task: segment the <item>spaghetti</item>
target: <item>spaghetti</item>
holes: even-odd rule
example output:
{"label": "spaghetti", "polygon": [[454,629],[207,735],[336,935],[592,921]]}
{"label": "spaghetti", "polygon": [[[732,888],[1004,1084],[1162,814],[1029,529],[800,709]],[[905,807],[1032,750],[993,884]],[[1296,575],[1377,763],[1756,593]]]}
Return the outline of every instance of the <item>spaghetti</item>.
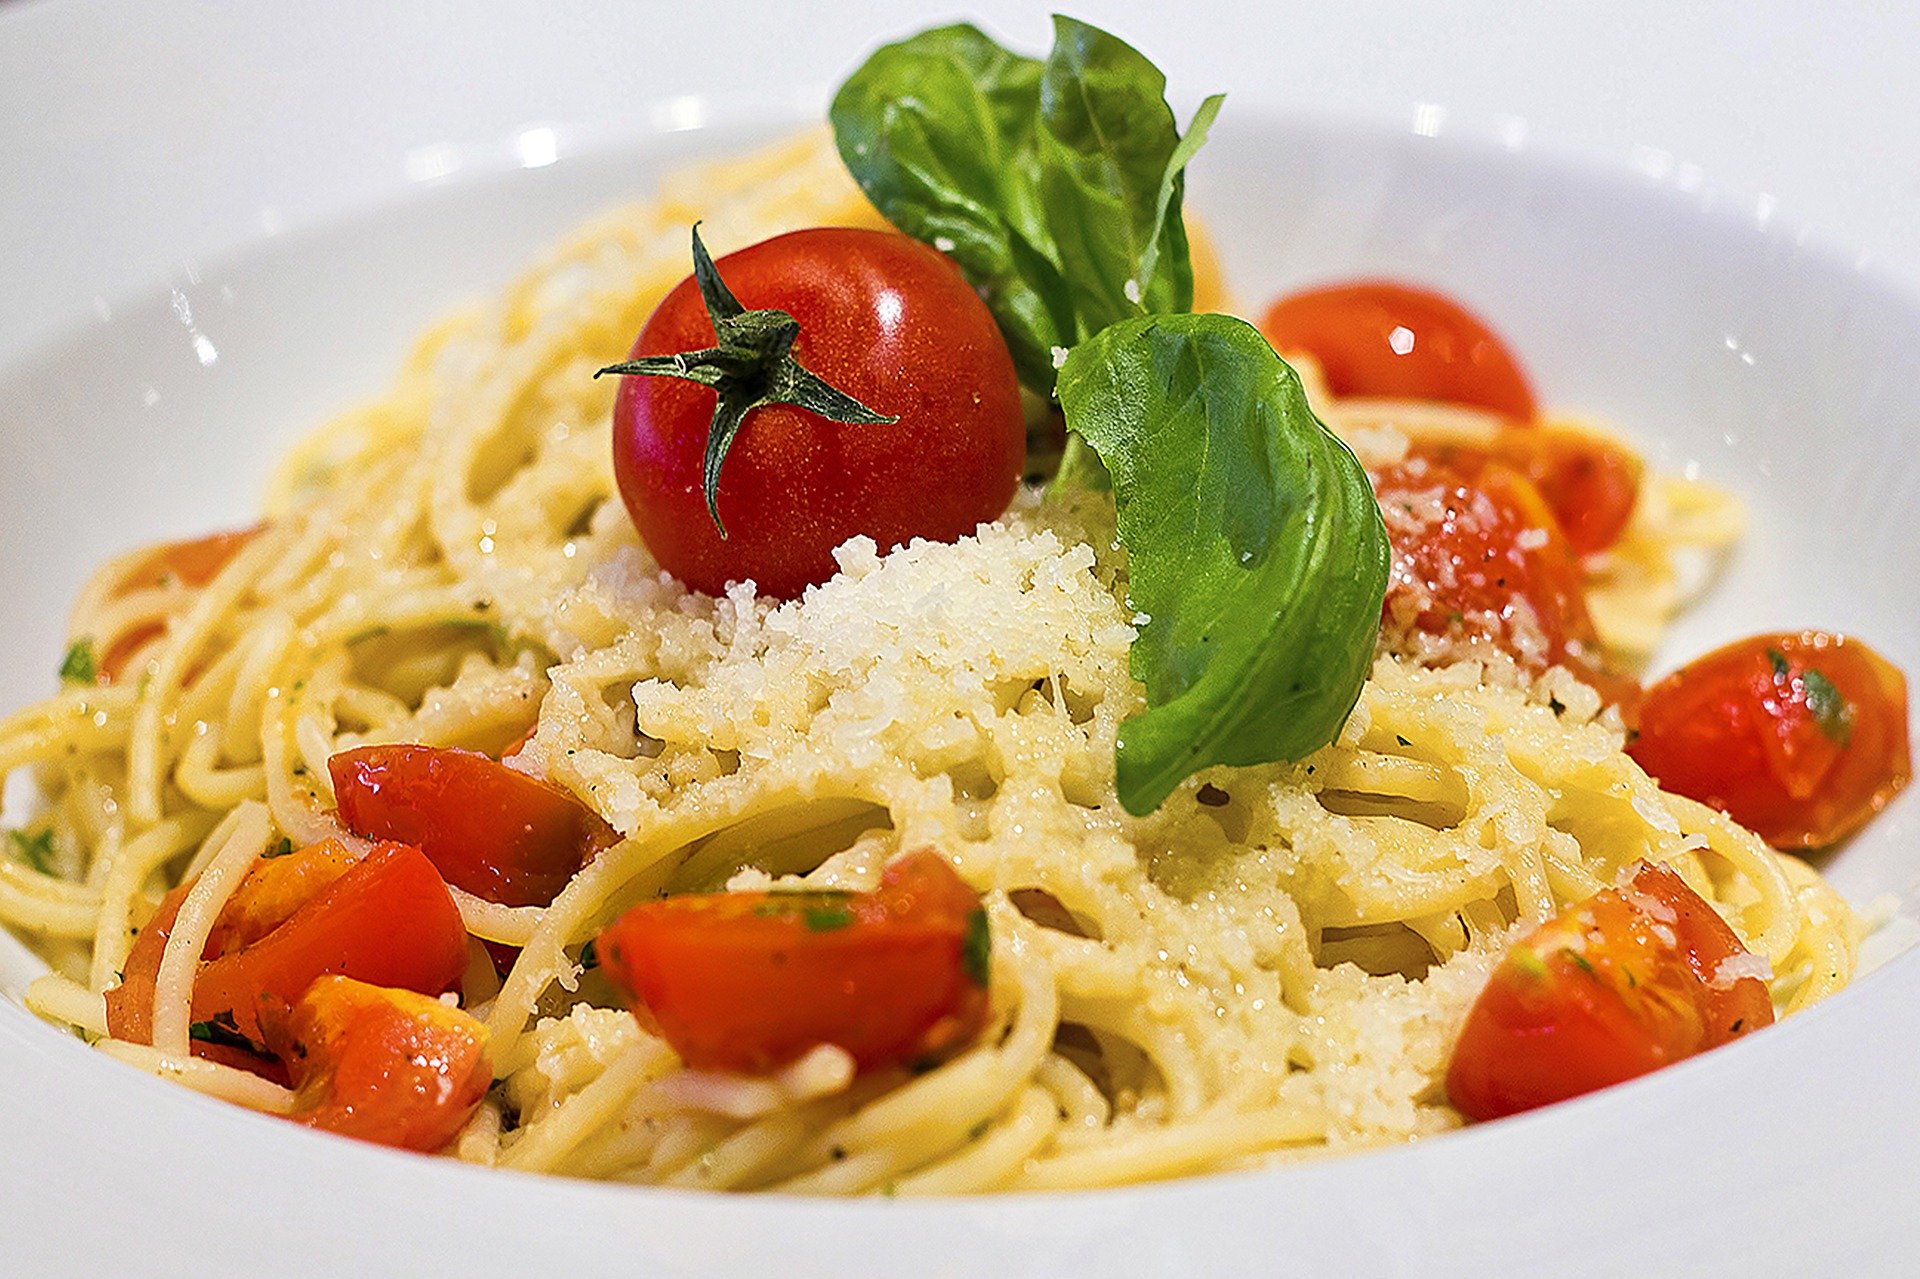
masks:
{"label": "spaghetti", "polygon": [[[131,1063],[267,1112],[287,1109],[286,1090],[187,1054],[193,967],[208,930],[245,869],[277,840],[365,847],[336,820],[327,760],[357,744],[410,742],[498,751],[533,729],[516,762],[581,798],[620,836],[544,908],[455,895],[475,950],[461,1000],[488,1025],[497,1084],[451,1149],[459,1158],[531,1171],[712,1188],[921,1193],[1104,1186],[1406,1140],[1458,1124],[1437,1083],[1469,1003],[1514,938],[1644,858],[1670,862],[1768,964],[1776,1004],[1798,1010],[1848,980],[1860,927],[1814,872],[1707,808],[1663,793],[1623,753],[1619,720],[1565,670],[1534,677],[1488,654],[1429,668],[1383,654],[1340,739],[1299,764],[1208,770],[1146,818],[1127,816],[1113,791],[1114,735],[1142,697],[1126,672],[1133,624],[1119,596],[1111,503],[1098,495],[1020,496],[1004,518],[953,544],[840,548],[838,576],[793,602],[693,595],[659,572],[612,495],[605,424],[615,389],[591,374],[618,356],[661,295],[683,276],[687,224],[725,245],[809,225],[878,225],[819,137],[669,179],[659,201],[598,219],[549,254],[492,306],[452,318],[425,337],[389,392],[296,448],[270,485],[266,523],[205,583],[153,578],[137,555],[107,565],[80,597],[72,634],[134,675],[72,686],[0,723],[0,774],[31,770],[44,793],[49,874],[0,859],[0,919],[32,941],[50,965],[28,1002]],[[990,914],[992,1024],[973,1046],[926,1072],[857,1073],[847,1053],[827,1045],[765,1078],[692,1071],[615,1002],[580,948],[627,906],[663,893],[777,886],[870,890],[893,855],[928,845],[942,851]],[[1689,590],[1681,561],[1725,547],[1739,531],[1737,507],[1702,485],[1662,481],[1599,573],[1594,614],[1611,649],[1643,657]],[[106,1040],[102,999],[165,890],[197,875],[160,966],[151,1046]],[[1417,405],[1337,402],[1320,394],[1324,416],[1365,454],[1432,427]],[[478,941],[521,948],[499,979]]]}

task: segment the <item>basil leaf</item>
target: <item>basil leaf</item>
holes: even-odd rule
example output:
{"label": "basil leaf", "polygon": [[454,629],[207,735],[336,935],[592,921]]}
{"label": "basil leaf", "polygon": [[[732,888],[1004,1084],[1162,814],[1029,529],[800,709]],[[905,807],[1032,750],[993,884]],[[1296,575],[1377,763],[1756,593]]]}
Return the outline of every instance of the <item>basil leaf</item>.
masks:
{"label": "basil leaf", "polygon": [[941,27],[880,49],[837,92],[830,113],[840,154],[864,192],[895,227],[948,253],[985,300],[1005,338],[1023,384],[1040,395],[1051,394],[1056,376],[1054,356],[1114,320],[1190,308],[1193,285],[1188,242],[1180,214],[1185,166],[1204,139],[1221,99],[1207,100],[1183,140],[1164,97],[1165,76],[1128,44],[1083,22],[1056,17],[1054,48],[1045,63],[1010,53],[970,25]]}
{"label": "basil leaf", "polygon": [[1071,313],[1040,210],[1035,130],[1039,106],[1040,61],[1010,53],[969,24],[927,31],[877,51],[839,89],[828,112],[842,159],[869,199],[898,229],[949,253],[982,296],[1001,328],[1023,382],[1050,390],[1053,381],[1052,350],[1072,342]]}
{"label": "basil leaf", "polygon": [[[1197,139],[1175,161],[1182,142],[1164,95],[1165,76],[1126,42],[1078,20],[1056,15],[1054,45],[1040,81],[1039,186],[1041,201],[1066,283],[1080,338],[1123,318],[1191,309],[1193,285],[1187,240],[1179,211],[1185,162],[1198,147]],[[1200,140],[1220,104],[1216,96],[1195,116]]]}
{"label": "basil leaf", "polygon": [[1096,449],[1116,489],[1119,536],[1129,552],[1129,603],[1145,617],[1131,651],[1130,670],[1145,685],[1148,708],[1121,725],[1116,763],[1120,798],[1132,814],[1151,813],[1188,775],[1213,764],[1243,765],[1302,757],[1335,738],[1357,699],[1371,662],[1388,571],[1387,536],[1366,475],[1349,450],[1313,417],[1298,378],[1251,325],[1226,316],[1181,314],[1133,319],[1110,326],[1073,350],[1059,376],[1059,394],[1068,426]]}

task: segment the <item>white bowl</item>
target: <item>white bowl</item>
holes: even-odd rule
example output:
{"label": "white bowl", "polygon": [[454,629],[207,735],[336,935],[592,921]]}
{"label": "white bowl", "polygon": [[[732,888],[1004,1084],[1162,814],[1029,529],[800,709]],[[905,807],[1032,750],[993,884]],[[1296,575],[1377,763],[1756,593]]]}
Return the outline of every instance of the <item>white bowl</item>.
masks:
{"label": "white bowl", "polygon": [[[1351,1271],[1618,1273],[1623,1270],[1889,1267],[1912,1197],[1920,1105],[1910,1047],[1920,1033],[1920,956],[1905,955],[1810,1013],[1717,1053],[1581,1101],[1398,1150],[1282,1170],[1110,1192],[931,1203],[728,1199],[490,1173],[320,1137],[143,1078],[0,1001],[0,1097],[7,1098],[0,1200],[8,1270],[37,1274],[109,1262],[203,1274],[263,1268],[379,1274],[780,1272],[793,1275],[1241,1273]],[[1920,304],[1769,216],[1766,204],[1478,142],[1230,110],[1195,173],[1191,201],[1219,234],[1235,292],[1250,306],[1295,283],[1385,273],[1436,283],[1497,320],[1551,404],[1611,418],[1666,468],[1691,464],[1748,499],[1755,527],[1711,599],[1674,631],[1668,660],[1756,630],[1815,626],[1859,632],[1906,669],[1920,674],[1920,521],[1920,390],[1905,361],[1920,344]],[[539,246],[591,211],[640,192],[672,161],[765,136],[766,130],[718,128],[659,136],[469,180],[418,183],[383,208],[257,241],[100,307],[97,320],[0,366],[0,625],[15,659],[0,670],[0,706],[19,706],[52,686],[66,605],[91,564],[130,543],[244,522],[273,457],[315,419],[379,388],[414,333],[448,306],[502,282]],[[1826,867],[1856,903],[1888,891],[1920,903],[1920,802],[1907,795]],[[0,986],[24,977],[0,960]]]}

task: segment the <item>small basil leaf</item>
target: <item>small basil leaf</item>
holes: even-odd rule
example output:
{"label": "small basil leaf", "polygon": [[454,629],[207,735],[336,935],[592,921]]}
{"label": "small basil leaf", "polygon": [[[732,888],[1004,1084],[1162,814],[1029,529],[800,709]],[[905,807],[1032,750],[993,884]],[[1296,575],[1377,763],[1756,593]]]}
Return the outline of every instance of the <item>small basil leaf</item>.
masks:
{"label": "small basil leaf", "polygon": [[839,89],[829,111],[840,155],[865,194],[895,227],[950,254],[986,301],[1007,341],[1023,382],[1044,390],[1053,384],[1052,350],[1072,341],[1071,314],[1039,206],[1035,135],[1041,68],[1039,61],[1010,53],[972,26],[961,24],[927,31],[877,51]]}
{"label": "small basil leaf", "polygon": [[[1145,314],[1189,310],[1192,302],[1192,277],[1183,222],[1177,214],[1184,166],[1197,143],[1175,164],[1181,139],[1165,97],[1165,76],[1126,42],[1078,20],[1055,16],[1055,42],[1040,80],[1040,199],[1070,296],[1080,338],[1113,322]],[[1199,123],[1201,137],[1219,104],[1215,100]]]}
{"label": "small basil leaf", "polygon": [[1359,694],[1371,661],[1388,571],[1388,539],[1365,473],[1355,458],[1311,413],[1298,378],[1251,325],[1226,316],[1181,314],[1125,320],[1074,348],[1060,374],[1059,393],[1068,426],[1096,449],[1115,486],[1120,537],[1129,552],[1129,603],[1144,616],[1129,667],[1146,688],[1147,709],[1121,725],[1116,765],[1120,797],[1130,813],[1150,813],[1184,779],[1203,767],[1299,759],[1336,737]]}

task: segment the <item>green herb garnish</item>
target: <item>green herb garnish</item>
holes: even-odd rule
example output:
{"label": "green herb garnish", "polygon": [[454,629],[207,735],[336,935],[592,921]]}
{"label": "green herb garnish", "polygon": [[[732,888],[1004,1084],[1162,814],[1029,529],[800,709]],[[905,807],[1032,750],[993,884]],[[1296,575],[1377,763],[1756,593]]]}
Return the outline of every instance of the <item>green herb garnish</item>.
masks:
{"label": "green herb garnish", "polygon": [[83,685],[97,683],[98,669],[93,643],[90,638],[82,637],[72,643],[66,653],[59,669],[59,677],[63,682]]}
{"label": "green herb garnish", "polygon": [[50,876],[55,875],[53,832],[49,829],[43,829],[30,836],[19,829],[6,831],[8,847],[13,856],[40,874]]}
{"label": "green herb garnish", "polygon": [[991,944],[988,917],[984,908],[974,908],[967,917],[962,953],[963,969],[975,985],[984,988],[988,984]]}
{"label": "green herb garnish", "polygon": [[948,253],[983,297],[1003,332],[1023,383],[1042,396],[1053,390],[1056,354],[1118,319],[1190,308],[1194,283],[1181,208],[1185,167],[1221,105],[1218,95],[1201,105],[1183,140],[1164,97],[1165,76],[1127,43],[1086,23],[1056,15],[1053,50],[1045,61],[1010,53],[970,24],[936,28],[876,51],[842,86],[829,109],[838,149],[865,194],[896,227]]}
{"label": "green herb garnish", "polygon": [[207,1020],[191,1023],[188,1032],[190,1039],[238,1049],[257,1055],[265,1055],[265,1050],[239,1032],[234,1015],[231,1010],[222,1010]]}
{"label": "green herb garnish", "polygon": [[578,955],[578,962],[583,972],[592,970],[600,966],[597,954],[597,939],[590,939],[582,945]]}
{"label": "green herb garnish", "polygon": [[1334,738],[1357,700],[1370,665],[1388,573],[1388,540],[1366,473],[1346,447],[1314,418],[1298,378],[1250,324],[1220,315],[1170,315],[1114,324],[1074,350],[1060,374],[1060,397],[1069,428],[1092,444],[1114,481],[1120,538],[1129,551],[1129,602],[1141,617],[1129,669],[1146,686],[1147,708],[1120,727],[1116,766],[1120,799],[1132,814],[1150,813],[1184,779],[1205,767],[1301,759]]}
{"label": "green herb garnish", "polygon": [[274,859],[289,855],[295,850],[290,838],[282,837],[278,842],[267,850],[261,855],[262,859]]}
{"label": "green herb garnish", "polygon": [[1843,748],[1849,744],[1854,720],[1853,706],[1829,679],[1820,671],[1808,667],[1803,677],[1806,701],[1817,725],[1828,738]]}
{"label": "green herb garnish", "polygon": [[1146,687],[1148,709],[1122,725],[1116,765],[1121,801],[1135,815],[1150,812],[1186,778],[1207,765],[1299,760],[1335,737],[1357,698],[1371,659],[1387,571],[1387,535],[1360,464],[1311,414],[1297,379],[1251,326],[1220,316],[1190,316],[1194,284],[1182,210],[1185,168],[1204,140],[1223,100],[1209,97],[1181,136],[1159,70],[1123,41],[1083,22],[1056,16],[1053,48],[1044,62],[1010,53],[970,25],[940,27],[878,50],[838,91],[830,113],[841,155],[864,192],[895,226],[949,254],[990,306],[1029,390],[1058,396],[1071,434],[1054,483],[1114,488],[1133,608],[1143,616],[1129,666]]}
{"label": "green herb garnish", "polygon": [[834,931],[848,927],[855,921],[851,911],[841,906],[817,905],[807,905],[802,913],[805,926],[809,932],[821,932]]}

